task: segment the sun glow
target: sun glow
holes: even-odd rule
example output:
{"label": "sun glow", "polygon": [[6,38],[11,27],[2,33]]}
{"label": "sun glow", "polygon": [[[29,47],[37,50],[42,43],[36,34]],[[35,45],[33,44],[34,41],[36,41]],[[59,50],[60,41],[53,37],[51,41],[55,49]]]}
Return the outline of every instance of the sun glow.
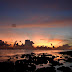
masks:
{"label": "sun glow", "polygon": [[[40,35],[34,34],[34,36],[33,34],[31,38],[28,36],[20,37],[22,36],[19,37],[18,35],[14,36],[11,38],[7,39],[3,39],[3,41],[7,41],[9,43],[7,44],[12,44],[13,47],[14,44],[16,40],[18,44],[21,45],[22,43],[25,44],[25,40],[28,40],[26,39],[33,41],[34,42],[33,46],[35,47],[40,46],[44,46],[51,47],[55,46],[56,47],[64,45],[63,44],[63,40],[57,39],[50,39],[48,35],[48,37],[43,36],[45,35]],[[21,41],[21,42],[20,43],[20,41]],[[51,46],[51,44],[52,44],[52,45]]]}
{"label": "sun glow", "polygon": [[[63,44],[62,40],[39,40],[37,41],[39,42],[35,41],[36,43],[34,44],[35,48],[37,46],[44,46],[51,47],[55,46],[56,47],[64,45]],[[51,44],[52,44],[52,45],[51,46]]]}

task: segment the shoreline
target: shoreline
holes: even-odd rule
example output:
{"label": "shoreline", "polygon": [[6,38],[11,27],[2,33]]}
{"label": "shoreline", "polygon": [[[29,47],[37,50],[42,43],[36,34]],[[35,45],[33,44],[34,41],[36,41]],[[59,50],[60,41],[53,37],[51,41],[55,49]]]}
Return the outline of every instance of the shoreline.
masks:
{"label": "shoreline", "polygon": [[9,48],[11,49],[8,48],[4,49],[6,48],[1,48],[0,50],[22,50],[20,49],[27,50],[72,50],[72,49],[28,49],[20,48],[22,49],[18,48]]}

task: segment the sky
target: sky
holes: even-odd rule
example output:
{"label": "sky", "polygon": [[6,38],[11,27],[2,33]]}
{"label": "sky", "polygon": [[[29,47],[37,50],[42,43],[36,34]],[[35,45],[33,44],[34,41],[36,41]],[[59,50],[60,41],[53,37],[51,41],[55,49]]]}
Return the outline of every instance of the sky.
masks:
{"label": "sky", "polygon": [[43,46],[41,45],[47,46],[51,46],[51,43],[55,46],[57,47],[66,44],[72,45],[72,0],[0,0],[0,40],[7,41],[7,42],[12,44],[16,41],[22,41],[24,43],[26,39],[32,40],[35,43],[34,46]]}

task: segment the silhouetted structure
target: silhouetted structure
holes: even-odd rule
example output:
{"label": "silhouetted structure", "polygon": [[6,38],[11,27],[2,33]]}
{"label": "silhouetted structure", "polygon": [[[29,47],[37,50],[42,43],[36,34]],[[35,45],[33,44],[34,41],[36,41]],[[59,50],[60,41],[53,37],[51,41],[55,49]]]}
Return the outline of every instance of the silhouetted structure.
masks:
{"label": "silhouetted structure", "polygon": [[25,47],[33,47],[33,43],[34,45],[33,41],[27,40],[25,40]]}
{"label": "silhouetted structure", "polygon": [[0,41],[0,48],[4,49],[2,48],[7,48],[12,44],[7,44],[6,40],[5,42],[1,40]]}
{"label": "silhouetted structure", "polygon": [[3,46],[4,45],[4,41],[0,40],[0,46]]}
{"label": "silhouetted structure", "polygon": [[53,48],[55,48],[54,45]]}
{"label": "silhouetted structure", "polygon": [[18,44],[17,42],[16,46],[20,45]]}
{"label": "silhouetted structure", "polygon": [[14,46],[15,47],[17,42],[18,41],[15,41]]}

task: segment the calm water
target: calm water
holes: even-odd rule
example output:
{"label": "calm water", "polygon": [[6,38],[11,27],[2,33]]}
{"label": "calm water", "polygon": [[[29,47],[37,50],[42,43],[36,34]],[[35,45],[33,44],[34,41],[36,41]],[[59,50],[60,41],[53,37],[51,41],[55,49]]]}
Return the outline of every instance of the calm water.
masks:
{"label": "calm water", "polygon": [[24,49],[18,50],[19,49],[15,50],[0,50],[0,61],[4,61],[8,59],[9,59],[10,55],[12,58],[12,56],[19,55],[19,56],[23,54],[27,54],[34,53],[38,54],[41,53],[46,53],[54,55],[61,55],[57,52],[62,52],[66,50],[22,50]]}
{"label": "calm water", "polygon": [[[46,53],[51,54],[55,56],[61,56],[63,55],[59,54],[59,52],[70,51],[68,50],[26,50],[22,49],[20,50],[16,49],[18,50],[0,50],[0,62],[3,61],[5,61],[11,57],[15,56],[18,55],[16,56],[21,56],[23,54],[29,54],[33,53],[37,54],[42,53]],[[59,58],[58,57],[58,59],[59,59]]]}
{"label": "calm water", "polygon": [[[53,59],[56,61],[58,61],[58,59],[65,59],[64,55],[63,54],[59,54],[59,52],[70,51],[68,50],[26,50],[20,49],[22,50],[0,50],[0,62],[7,61],[11,56],[11,60],[14,62],[17,60],[21,60],[22,58],[21,59],[22,54],[28,54],[35,53],[37,55],[41,53],[44,53],[51,54],[51,55],[56,57],[56,58]],[[57,70],[57,68],[62,67],[60,66],[65,66],[71,68],[72,69],[70,66],[72,66],[72,63],[70,62],[66,62],[62,60],[60,60],[59,63],[63,63],[63,65],[59,66],[55,66],[55,67],[57,72],[60,72],[58,71]],[[38,68],[49,67],[50,65],[49,61],[47,64],[40,65],[36,65],[37,70]],[[16,59],[16,56],[18,56],[18,59]],[[57,57],[55,56],[59,56]],[[67,54],[67,56],[68,56],[68,55]]]}

